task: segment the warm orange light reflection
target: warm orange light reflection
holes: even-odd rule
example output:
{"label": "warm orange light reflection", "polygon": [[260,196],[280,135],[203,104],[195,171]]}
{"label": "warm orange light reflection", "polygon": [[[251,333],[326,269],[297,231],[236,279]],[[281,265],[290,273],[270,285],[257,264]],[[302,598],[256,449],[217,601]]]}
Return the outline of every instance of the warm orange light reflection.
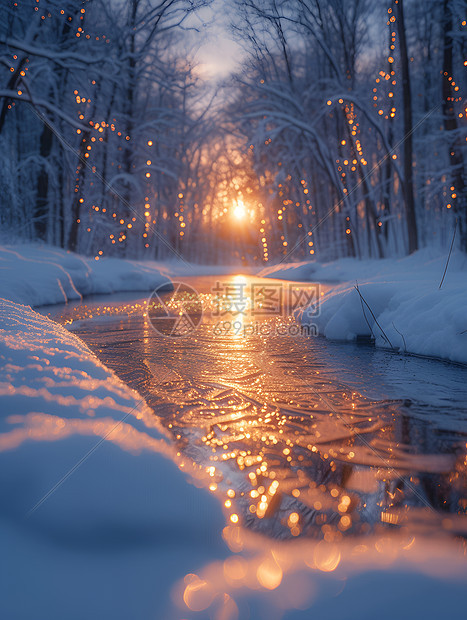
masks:
{"label": "warm orange light reflection", "polygon": [[258,567],[256,574],[258,581],[264,588],[271,590],[276,589],[281,583],[283,575],[283,571],[276,561],[273,555],[269,556]]}

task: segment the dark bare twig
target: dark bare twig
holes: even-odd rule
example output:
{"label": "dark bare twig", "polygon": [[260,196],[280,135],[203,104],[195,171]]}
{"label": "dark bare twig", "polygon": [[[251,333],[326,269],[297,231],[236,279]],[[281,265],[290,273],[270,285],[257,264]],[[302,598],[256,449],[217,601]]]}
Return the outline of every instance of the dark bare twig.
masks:
{"label": "dark bare twig", "polygon": [[[364,307],[363,302],[362,296],[360,294],[360,299],[362,310],[363,315],[370,331],[371,336],[374,340],[375,338],[375,337],[371,326],[367,318]],[[356,282],[357,286],[357,292],[358,290],[358,282]]]}
{"label": "dark bare twig", "polygon": [[395,348],[378,322],[373,312],[361,293],[357,282],[355,287],[355,289],[359,295],[361,300],[369,310],[371,315],[381,332],[383,337],[394,351]]}
{"label": "dark bare twig", "polygon": [[402,338],[404,345],[404,352],[407,353],[407,348],[405,338],[403,334],[397,329],[393,321],[392,324],[395,330]]}
{"label": "dark bare twig", "polygon": [[444,271],[441,281],[439,285],[439,289],[441,289],[443,283],[445,278],[453,248],[457,227],[458,222],[458,218],[456,217],[455,223],[452,240]]}

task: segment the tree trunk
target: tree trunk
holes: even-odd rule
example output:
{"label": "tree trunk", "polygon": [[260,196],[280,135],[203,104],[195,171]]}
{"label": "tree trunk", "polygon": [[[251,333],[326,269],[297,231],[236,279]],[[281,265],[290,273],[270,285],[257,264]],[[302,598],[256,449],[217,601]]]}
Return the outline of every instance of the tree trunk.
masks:
{"label": "tree trunk", "polygon": [[[47,228],[48,201],[49,175],[46,164],[41,166],[37,181],[36,197],[34,209],[34,226],[35,236],[40,239],[46,240]],[[44,124],[40,140],[40,157],[44,160],[48,161],[52,148],[53,134],[48,125]]]}
{"label": "tree trunk", "polygon": [[[81,192],[75,191],[71,209],[71,224],[67,246],[70,251],[77,251],[78,247],[78,237],[81,214],[81,207],[80,196]],[[86,168],[84,164],[85,160],[86,146],[89,143],[90,131],[85,131],[79,149],[79,162],[76,169],[82,173],[79,176],[81,187],[84,187],[86,176]]]}
{"label": "tree trunk", "polygon": [[418,249],[418,241],[413,182],[413,146],[412,133],[413,129],[411,88],[407,47],[404,17],[403,0],[398,0],[396,5],[397,25],[399,39],[403,94],[403,122],[404,140],[403,144],[404,158],[404,173],[403,190],[405,201],[406,219],[408,238],[408,247],[409,255]]}

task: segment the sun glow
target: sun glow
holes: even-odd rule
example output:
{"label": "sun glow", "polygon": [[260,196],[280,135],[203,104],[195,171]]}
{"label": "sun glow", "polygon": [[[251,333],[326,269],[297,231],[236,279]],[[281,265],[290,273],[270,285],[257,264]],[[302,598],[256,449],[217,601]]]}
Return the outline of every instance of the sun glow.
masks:
{"label": "sun glow", "polygon": [[240,220],[244,219],[247,215],[247,211],[243,201],[239,200],[238,200],[233,210],[233,215],[236,219]]}

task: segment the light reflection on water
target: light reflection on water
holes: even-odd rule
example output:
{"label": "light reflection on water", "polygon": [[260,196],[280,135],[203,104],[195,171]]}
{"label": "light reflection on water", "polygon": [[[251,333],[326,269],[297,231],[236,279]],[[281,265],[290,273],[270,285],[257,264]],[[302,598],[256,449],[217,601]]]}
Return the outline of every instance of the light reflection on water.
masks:
{"label": "light reflection on water", "polygon": [[[194,336],[176,339],[161,337],[151,327],[144,300],[74,306],[52,318],[68,323],[108,367],[144,396],[171,435],[179,457],[179,465],[187,472],[202,472],[209,489],[218,496],[226,515],[225,537],[232,551],[241,551],[247,543],[255,547],[257,535],[315,545],[294,555],[279,546],[259,555],[253,564],[229,559],[216,579],[186,576],[180,595],[191,610],[205,609],[218,591],[252,582],[271,591],[279,586],[290,559],[325,572],[335,570],[345,555],[353,558],[369,551],[387,557],[412,548],[417,535],[465,536],[467,532],[467,425],[465,369],[439,364],[436,371],[426,359],[412,362],[412,371],[446,375],[444,408],[417,400],[404,401],[406,384],[410,394],[417,379],[400,370],[405,361],[384,353],[350,347],[342,354],[319,338],[277,336],[278,329],[292,325],[290,318],[251,315],[251,299],[246,313],[235,316],[241,325],[229,330],[214,330],[221,319],[213,309],[212,278],[188,279],[201,293],[206,316]],[[401,391],[400,395],[382,387],[378,374],[389,358]],[[373,375],[368,375],[370,356],[380,360]],[[345,380],[353,374],[359,375],[359,390]],[[226,593],[225,609],[236,605]],[[390,393],[391,398],[367,396],[378,393]]]}

